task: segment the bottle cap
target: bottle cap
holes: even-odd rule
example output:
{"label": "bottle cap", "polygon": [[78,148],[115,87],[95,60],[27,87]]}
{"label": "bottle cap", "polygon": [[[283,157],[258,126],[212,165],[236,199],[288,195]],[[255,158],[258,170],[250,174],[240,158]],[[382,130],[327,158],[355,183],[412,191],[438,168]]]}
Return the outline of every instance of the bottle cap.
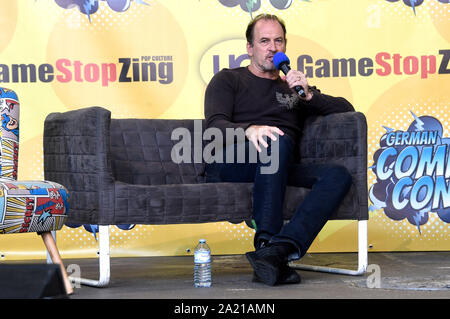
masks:
{"label": "bottle cap", "polygon": [[206,239],[200,239],[199,242],[202,243],[206,243]]}

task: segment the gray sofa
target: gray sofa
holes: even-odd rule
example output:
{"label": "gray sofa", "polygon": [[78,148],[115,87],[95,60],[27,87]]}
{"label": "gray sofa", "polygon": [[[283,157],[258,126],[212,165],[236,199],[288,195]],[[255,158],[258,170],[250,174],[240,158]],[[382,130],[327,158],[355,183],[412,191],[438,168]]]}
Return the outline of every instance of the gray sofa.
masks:
{"label": "gray sofa", "polygon": [[[178,141],[170,139],[174,128],[185,127],[194,135],[203,133],[194,131],[194,120],[132,119],[111,119],[111,112],[101,107],[90,107],[62,113],[51,113],[46,117],[44,129],[44,164],[45,178],[64,185],[71,194],[71,213],[66,222],[79,224],[117,225],[122,224],[171,224],[216,222],[220,221],[239,222],[252,219],[252,183],[205,183],[205,163],[174,163],[171,158],[171,150]],[[347,167],[353,177],[353,185],[339,209],[330,219],[363,221],[368,219],[367,174],[367,126],[365,116],[358,111],[306,118],[303,135],[300,145],[300,160],[306,162],[335,162]],[[284,215],[288,220],[309,190],[289,186],[286,192]]]}

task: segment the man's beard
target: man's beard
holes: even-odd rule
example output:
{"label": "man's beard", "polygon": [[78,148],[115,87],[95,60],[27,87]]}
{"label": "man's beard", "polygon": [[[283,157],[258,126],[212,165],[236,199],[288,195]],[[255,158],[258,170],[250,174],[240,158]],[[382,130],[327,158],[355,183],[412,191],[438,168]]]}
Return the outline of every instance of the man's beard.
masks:
{"label": "man's beard", "polygon": [[266,71],[266,72],[269,71],[271,72],[276,70],[276,68],[274,64],[272,63],[267,62],[260,65],[261,66],[261,70]]}

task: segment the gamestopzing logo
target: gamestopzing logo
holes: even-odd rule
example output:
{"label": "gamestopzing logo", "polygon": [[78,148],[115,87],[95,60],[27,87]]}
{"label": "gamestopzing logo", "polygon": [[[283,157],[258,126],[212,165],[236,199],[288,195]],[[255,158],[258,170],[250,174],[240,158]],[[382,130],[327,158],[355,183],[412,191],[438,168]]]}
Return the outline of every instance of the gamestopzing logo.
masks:
{"label": "gamestopzing logo", "polygon": [[450,138],[443,136],[443,126],[439,120],[431,116],[417,116],[411,111],[414,120],[405,132],[382,126],[388,131],[380,139],[380,147],[373,155],[373,165],[370,167],[377,177],[377,182],[369,188],[369,198],[372,203],[369,210],[383,209],[386,216],[394,220],[402,220],[406,218],[408,222],[416,226],[421,233],[420,226],[428,222],[429,213],[436,213],[443,222],[450,223]]}

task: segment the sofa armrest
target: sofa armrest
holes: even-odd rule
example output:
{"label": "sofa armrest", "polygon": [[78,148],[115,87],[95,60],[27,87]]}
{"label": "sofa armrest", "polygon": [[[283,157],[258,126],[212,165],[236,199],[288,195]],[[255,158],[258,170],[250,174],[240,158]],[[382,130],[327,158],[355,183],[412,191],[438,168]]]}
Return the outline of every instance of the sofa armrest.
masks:
{"label": "sofa armrest", "polygon": [[353,178],[354,191],[356,191],[357,195],[359,211],[357,214],[357,219],[368,219],[367,158],[367,123],[364,114],[360,112],[346,112],[344,113],[337,113],[324,116],[313,116],[306,119],[300,146],[300,161],[304,163],[335,163],[345,166],[349,171]]}
{"label": "sofa armrest", "polygon": [[114,203],[114,183],[109,155],[110,141],[110,111],[100,107],[90,107],[83,109],[61,113],[52,113],[47,116],[44,125],[44,165],[45,179],[57,182],[65,186],[71,194],[71,213],[68,219],[67,223],[90,224],[100,224],[102,212]]}

